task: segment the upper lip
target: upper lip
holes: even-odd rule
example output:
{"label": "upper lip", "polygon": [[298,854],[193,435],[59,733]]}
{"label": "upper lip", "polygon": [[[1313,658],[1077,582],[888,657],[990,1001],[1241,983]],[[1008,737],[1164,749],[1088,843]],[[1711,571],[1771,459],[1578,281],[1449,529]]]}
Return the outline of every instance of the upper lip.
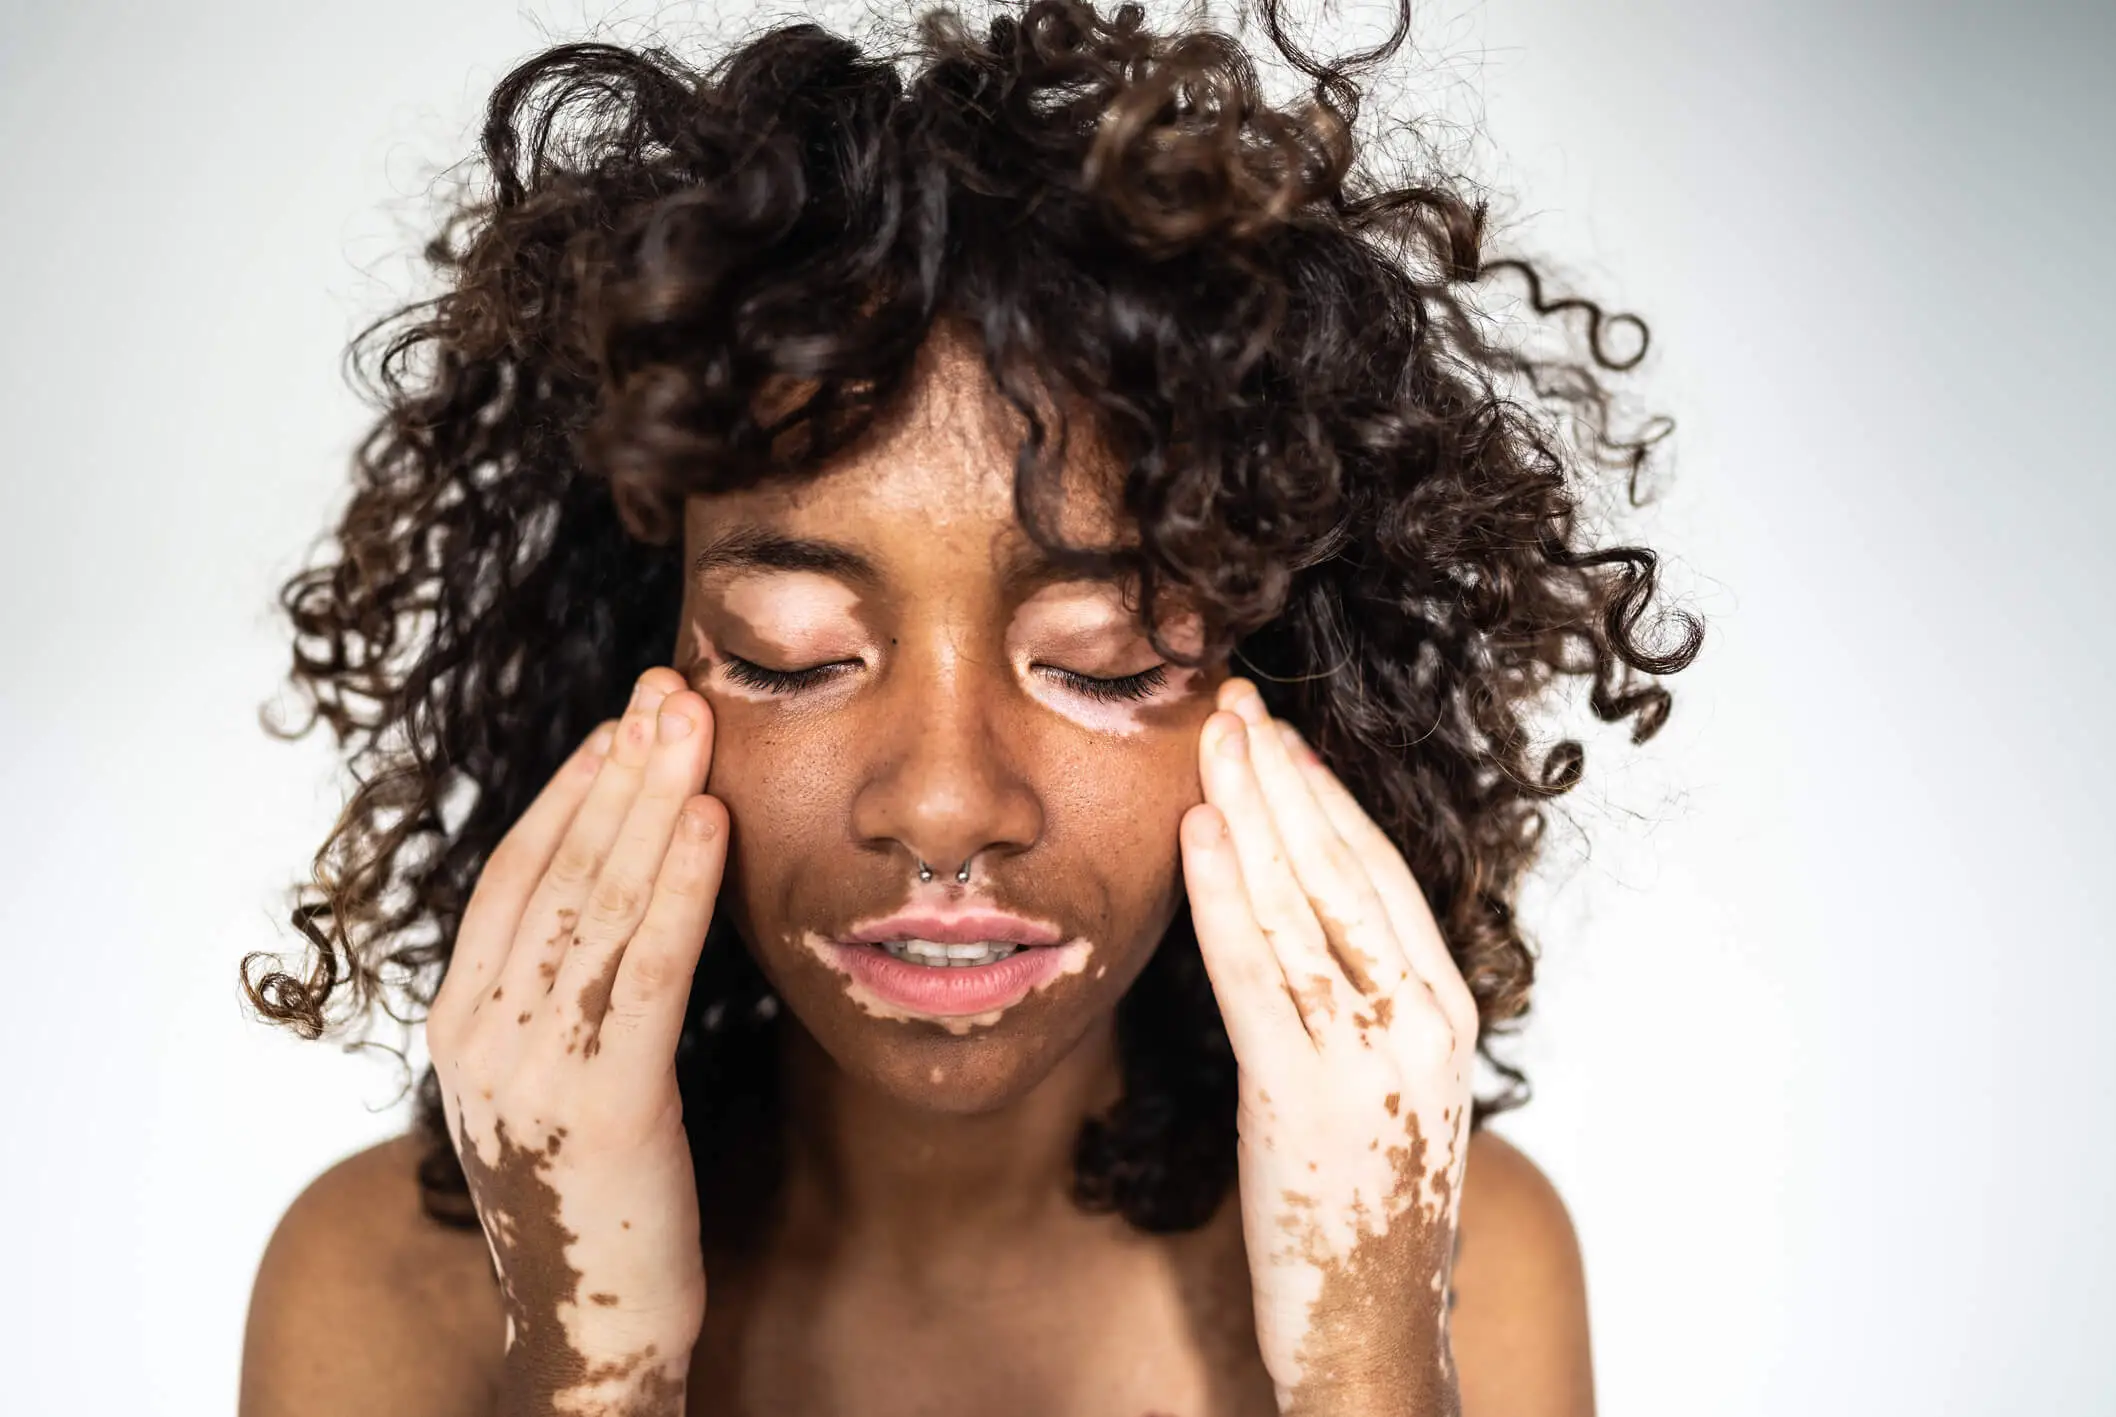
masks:
{"label": "upper lip", "polygon": [[1058,929],[999,911],[938,912],[930,911],[905,912],[866,924],[843,937],[844,944],[868,944],[916,939],[941,943],[976,943],[990,941],[1027,946],[1054,945],[1062,938]]}

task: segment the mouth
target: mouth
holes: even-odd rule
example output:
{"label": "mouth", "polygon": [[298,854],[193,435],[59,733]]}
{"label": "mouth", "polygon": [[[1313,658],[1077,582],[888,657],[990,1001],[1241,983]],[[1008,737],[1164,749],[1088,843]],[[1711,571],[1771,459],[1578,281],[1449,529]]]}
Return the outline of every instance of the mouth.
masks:
{"label": "mouth", "polygon": [[1055,945],[1063,936],[1055,926],[992,909],[907,911],[867,923],[842,936],[840,942],[849,945],[872,945],[888,949],[895,957],[948,966],[957,958],[973,965],[990,962],[995,951],[1000,959],[1021,948]]}
{"label": "mouth", "polygon": [[952,969],[980,968],[1007,959],[1022,950],[1035,947],[1004,941],[983,941],[956,943],[913,938],[872,942],[871,947],[881,950],[894,959],[922,967]]}
{"label": "mouth", "polygon": [[937,1018],[990,1015],[1022,1001],[1039,988],[1084,967],[1090,947],[1085,939],[1054,947],[1026,946],[1004,941],[946,942],[911,939],[866,943],[829,942],[828,951],[833,962],[880,1003],[906,1014]]}
{"label": "mouth", "polygon": [[987,908],[914,909],[865,923],[829,943],[836,963],[878,1000],[908,1013],[933,1017],[976,1015],[1007,1007],[1044,985],[1083,966],[1089,947],[1083,939],[1067,947],[1058,926]]}

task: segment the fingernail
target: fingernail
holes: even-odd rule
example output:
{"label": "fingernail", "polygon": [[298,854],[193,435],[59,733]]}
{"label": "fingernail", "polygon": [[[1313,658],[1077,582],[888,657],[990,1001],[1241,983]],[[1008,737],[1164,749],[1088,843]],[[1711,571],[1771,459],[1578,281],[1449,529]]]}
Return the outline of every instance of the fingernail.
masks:
{"label": "fingernail", "polygon": [[615,726],[610,724],[604,724],[595,731],[588,742],[588,751],[595,756],[606,756],[614,742]]}
{"label": "fingernail", "polygon": [[1221,755],[1232,760],[1241,760],[1246,754],[1246,728],[1238,721],[1231,726],[1224,727],[1221,732],[1218,748]]}
{"label": "fingernail", "polygon": [[658,736],[662,743],[676,742],[688,736],[692,730],[693,724],[689,717],[680,712],[671,710],[660,714],[658,720]]}

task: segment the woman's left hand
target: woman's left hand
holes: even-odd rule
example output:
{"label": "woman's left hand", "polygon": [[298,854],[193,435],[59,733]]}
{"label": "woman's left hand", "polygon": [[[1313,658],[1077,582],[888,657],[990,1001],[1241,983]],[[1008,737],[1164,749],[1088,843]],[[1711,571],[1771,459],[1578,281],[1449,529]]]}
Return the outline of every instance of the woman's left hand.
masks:
{"label": "woman's left hand", "polygon": [[1403,856],[1296,734],[1269,717],[1252,683],[1235,677],[1224,684],[1199,740],[1206,801],[1184,815],[1180,835],[1186,883],[1200,947],[1237,1056],[1240,1195],[1262,1357],[1275,1381],[1281,1412],[1347,1417],[1368,1412],[1448,1417],[1460,1410],[1446,1312],[1467,1139],[1478,1011]]}

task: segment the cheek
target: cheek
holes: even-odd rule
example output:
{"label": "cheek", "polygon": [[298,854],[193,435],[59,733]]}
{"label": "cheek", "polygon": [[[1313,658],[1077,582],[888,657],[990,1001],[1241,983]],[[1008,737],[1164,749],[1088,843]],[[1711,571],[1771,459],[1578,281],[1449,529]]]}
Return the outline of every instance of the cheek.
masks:
{"label": "cheek", "polygon": [[797,750],[758,724],[742,703],[729,703],[716,693],[707,697],[715,706],[716,735],[712,761],[703,789],[721,801],[727,809],[731,834],[731,871],[745,897],[758,908],[778,896],[780,883],[814,853],[819,843],[833,838],[827,804],[838,800],[834,783],[818,779],[815,754]]}
{"label": "cheek", "polygon": [[1183,814],[1205,798],[1188,738],[1163,732],[1144,743],[1102,744],[1094,772],[1063,775],[1071,781],[1063,797],[1062,817],[1054,809],[1052,822],[1071,840],[1063,849],[1067,854],[1076,851],[1093,862],[1089,869],[1103,880],[1117,911],[1134,919],[1162,914],[1171,907],[1181,887],[1180,824]]}

